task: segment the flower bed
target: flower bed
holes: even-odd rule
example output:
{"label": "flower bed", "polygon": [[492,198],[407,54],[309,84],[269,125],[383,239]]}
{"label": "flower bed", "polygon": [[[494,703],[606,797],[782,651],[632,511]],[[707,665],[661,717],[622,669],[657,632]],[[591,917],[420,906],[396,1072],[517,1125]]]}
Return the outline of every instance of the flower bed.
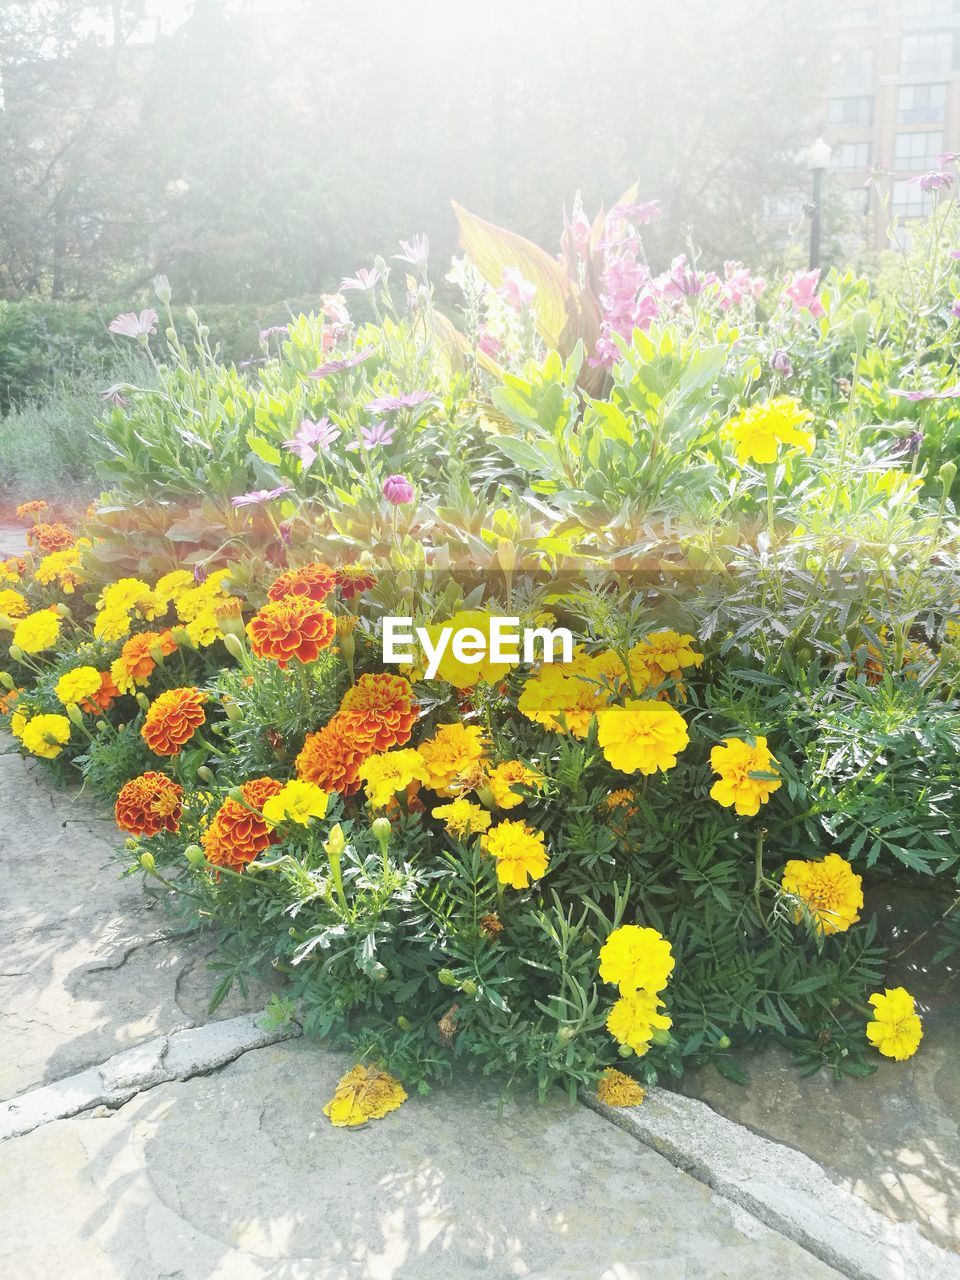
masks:
{"label": "flower bed", "polygon": [[[114,807],[132,865],[171,888],[172,909],[220,931],[220,998],[249,971],[271,964],[288,982],[273,1012],[354,1047],[376,1067],[343,1084],[336,1122],[398,1106],[403,1091],[380,1067],[420,1089],[464,1066],[571,1086],[596,1082],[635,1098],[614,1063],[649,1082],[706,1061],[739,1078],[737,1050],[771,1036],[790,1044],[802,1065],[858,1075],[915,1052],[923,1034],[913,995],[883,986],[889,956],[868,904],[890,881],[925,881],[949,949],[959,787],[955,468],[943,443],[952,437],[955,261],[942,250],[952,212],[944,210],[919,305],[904,319],[886,294],[849,275],[766,284],[737,265],[712,278],[681,261],[659,278],[643,267],[639,229],[652,207],[628,202],[591,226],[578,212],[564,237],[565,265],[460,211],[469,258],[454,269],[466,296],[460,328],[434,309],[422,243],[403,245],[406,306],[394,303],[384,262],[343,285],[363,292],[376,322],[352,323],[342,296],[263,339],[263,355],[245,369],[220,364],[199,322],[192,352],[170,326],[155,389],[119,388],[100,430],[112,453],[104,494],[82,528],[65,528],[37,501],[21,507],[32,552],[0,569],[0,610],[12,642],[1,711],[24,752],[79,771]],[[565,661],[490,656],[495,617],[573,636]],[[384,619],[403,617],[424,634],[402,666],[384,662]],[[159,318],[151,309],[121,319],[120,329],[149,352]],[[429,652],[443,628],[472,635],[486,656]]]}

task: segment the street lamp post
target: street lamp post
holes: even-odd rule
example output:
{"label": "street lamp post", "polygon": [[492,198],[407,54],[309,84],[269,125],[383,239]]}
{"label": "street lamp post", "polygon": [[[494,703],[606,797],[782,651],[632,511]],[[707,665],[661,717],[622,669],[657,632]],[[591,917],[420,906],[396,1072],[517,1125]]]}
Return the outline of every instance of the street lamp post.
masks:
{"label": "street lamp post", "polygon": [[811,222],[810,251],[809,266],[811,270],[820,267],[822,181],[824,172],[828,168],[832,152],[832,148],[821,136],[807,148],[806,155],[807,167],[813,176],[813,187],[812,202],[810,210]]}

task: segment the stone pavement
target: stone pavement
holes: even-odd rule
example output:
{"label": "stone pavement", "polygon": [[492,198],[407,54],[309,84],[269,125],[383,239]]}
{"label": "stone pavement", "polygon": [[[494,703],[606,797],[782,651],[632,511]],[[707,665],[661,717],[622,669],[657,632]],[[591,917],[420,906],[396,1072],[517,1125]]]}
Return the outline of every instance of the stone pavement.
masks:
{"label": "stone pavement", "polygon": [[22,524],[13,524],[0,518],[0,560],[15,555],[23,555],[27,548],[25,528]]}
{"label": "stone pavement", "polygon": [[[930,1275],[899,1253],[883,1271],[832,1267],[601,1116],[556,1094],[542,1107],[527,1095],[502,1105],[497,1084],[468,1078],[407,1104],[385,1120],[357,1131],[333,1130],[321,1110],[350,1059],[304,1040],[250,1041],[206,1060],[179,1047],[212,1036],[204,1011],[217,977],[207,969],[207,942],[194,936],[168,940],[169,920],[136,880],[118,878],[115,828],[81,796],[55,791],[43,770],[0,756],[0,1043],[0,1098],[14,1101],[0,1111],[29,1118],[0,1147],[0,1275],[39,1280],[68,1267],[72,1280],[360,1280],[460,1280],[465,1277],[613,1280],[721,1278],[777,1280]],[[83,1101],[42,1116],[38,1104],[107,1077],[124,1087],[99,1106]],[[224,1036],[255,1025],[243,1008],[264,1006],[266,987],[218,1011]]]}

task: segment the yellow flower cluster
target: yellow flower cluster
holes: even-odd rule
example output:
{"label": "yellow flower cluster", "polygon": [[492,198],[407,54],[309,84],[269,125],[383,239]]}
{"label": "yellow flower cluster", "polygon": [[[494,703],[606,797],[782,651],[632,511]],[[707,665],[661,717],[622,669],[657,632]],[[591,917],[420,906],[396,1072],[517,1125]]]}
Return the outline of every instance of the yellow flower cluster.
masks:
{"label": "yellow flower cluster", "polygon": [[529,768],[520,760],[509,760],[500,763],[490,771],[487,781],[493,796],[494,802],[498,808],[509,810],[519,806],[524,802],[524,797],[515,790],[515,785],[540,790],[543,785],[543,775]]}
{"label": "yellow flower cluster", "polygon": [[439,806],[432,810],[432,816],[444,822],[447,833],[460,841],[487,830],[491,823],[490,814],[479,805],[461,797],[445,805]]}
{"label": "yellow flower cluster", "polygon": [[[477,663],[463,663],[453,654],[453,645],[448,645],[438,665],[436,679],[445,681],[459,689],[468,689],[480,682],[495,684],[503,680],[518,663],[494,663],[488,656],[491,650],[491,614],[480,610],[460,610],[451,619],[425,627],[432,647],[436,648],[443,630],[448,629],[455,635],[471,630],[478,632],[483,641],[483,655]],[[422,656],[420,666],[426,668],[426,659]]]}
{"label": "yellow flower cluster", "polygon": [[54,691],[58,699],[65,705],[77,705],[92,697],[101,690],[101,673],[91,666],[80,666],[63,674],[57,682]]}
{"label": "yellow flower cluster", "polygon": [[135,578],[123,578],[105,588],[98,601],[98,612],[94,625],[94,636],[105,641],[118,640],[130,633],[133,618],[153,621],[163,616],[172,604],[192,643],[197,646],[209,645],[222,636],[219,613],[230,598],[225,589],[225,581],[229,576],[229,569],[210,574],[204,582],[198,584],[189,570],[176,570],[160,578],[152,590],[147,583]]}
{"label": "yellow flower cluster", "polygon": [[603,981],[617,984],[620,996],[611,1009],[605,1025],[613,1038],[639,1055],[647,1053],[656,1032],[666,1033],[672,1024],[670,1017],[660,1011],[664,1006],[658,995],[667,985],[675,964],[670,944],[656,929],[633,925],[622,925],[610,934],[600,951],[599,973]]}
{"label": "yellow flower cluster", "polygon": [[765,736],[757,736],[752,744],[735,737],[725,738],[723,744],[712,749],[710,759],[712,770],[721,776],[710,790],[711,797],[724,807],[734,807],[739,816],[754,816],[782,784],[780,780],[770,777],[761,777],[757,774],[774,774],[778,772],[775,759],[769,750]]}
{"label": "yellow flower cluster", "polygon": [[450,796],[454,794],[453,788],[459,778],[486,761],[486,743],[482,729],[457,722],[440,726],[433,737],[420,744],[419,753],[427,773],[427,785],[441,796]]}
{"label": "yellow flower cluster", "polygon": [[368,800],[374,808],[385,808],[398,792],[404,791],[412,782],[428,783],[430,776],[423,758],[416,749],[400,749],[370,756],[360,766],[358,776],[364,782]]}
{"label": "yellow flower cluster", "polygon": [[859,920],[859,909],[863,907],[862,878],[855,874],[847,861],[835,853],[831,853],[821,860],[791,860],[786,863],[782,880],[782,891],[800,901],[793,918],[798,922],[807,914],[813,921],[818,931],[826,935],[846,931]]}
{"label": "yellow flower cluster", "polygon": [[914,999],[902,986],[872,994],[868,1001],[874,1008],[873,1019],[866,1025],[866,1035],[871,1044],[883,1055],[898,1061],[906,1060],[916,1052],[923,1035],[921,1020],[916,1011]]}
{"label": "yellow flower cluster", "polygon": [[39,714],[31,717],[22,727],[17,735],[25,748],[33,754],[46,759],[54,759],[59,756],[65,744],[69,741],[71,729],[69,718],[58,714]]}
{"label": "yellow flower cluster", "polygon": [[83,549],[92,546],[91,540],[81,537],[71,547],[50,553],[43,557],[36,569],[34,576],[36,581],[43,585],[57,584],[67,594],[73,594],[78,586],[83,585],[87,580],[82,570],[81,561]]}
{"label": "yellow flower cluster", "polygon": [[795,446],[808,455],[813,451],[815,436],[803,429],[814,416],[792,397],[779,396],[747,408],[726,423],[721,432],[721,438],[733,441],[738,463],[742,465],[751,460],[761,465],[768,465],[776,462],[780,445]]}
{"label": "yellow flower cluster", "polygon": [[15,619],[23,617],[28,611],[29,607],[26,598],[19,592],[11,588],[0,589],[0,617],[5,617],[9,619]]}
{"label": "yellow flower cluster", "polygon": [[628,1075],[613,1068],[608,1068],[604,1072],[597,1086],[597,1099],[608,1106],[621,1108],[640,1105],[645,1099],[646,1091],[638,1082]]}

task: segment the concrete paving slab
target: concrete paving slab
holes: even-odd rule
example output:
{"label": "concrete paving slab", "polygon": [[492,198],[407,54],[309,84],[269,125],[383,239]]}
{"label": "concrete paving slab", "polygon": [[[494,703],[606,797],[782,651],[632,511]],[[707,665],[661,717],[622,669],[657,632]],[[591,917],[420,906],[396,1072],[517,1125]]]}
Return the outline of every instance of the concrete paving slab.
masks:
{"label": "concrete paving slab", "polygon": [[[5,837],[0,849],[0,1035],[17,1050],[0,1055],[0,1100],[71,1074],[131,1046],[208,1020],[207,1006],[220,977],[208,968],[213,940],[195,936],[172,936],[176,927],[156,896],[144,893],[140,877],[122,878],[117,851],[121,838],[110,815],[98,811],[84,795],[52,789],[50,778],[14,756],[0,757],[0,807]],[[236,989],[213,1016],[223,1018],[262,1008],[276,984],[255,981],[244,995]]]}
{"label": "concrete paving slab", "polygon": [[300,1041],[249,1052],[216,1074],[151,1089],[117,1111],[100,1111],[51,1124],[3,1144],[0,1166],[0,1273],[43,1280],[67,1263],[73,1280],[132,1280],[133,1276],[190,1280],[461,1280],[465,1277],[545,1280],[750,1280],[826,1280],[839,1274],[743,1213],[604,1120],[558,1095],[542,1107],[527,1096],[500,1108],[493,1083],[464,1080],[425,1098],[412,1097],[399,1111],[360,1130],[334,1130],[321,1111],[350,1060]]}
{"label": "concrete paving slab", "polygon": [[21,524],[16,524],[0,520],[0,559],[7,558],[15,555],[19,556],[24,554],[28,547],[25,527]]}

